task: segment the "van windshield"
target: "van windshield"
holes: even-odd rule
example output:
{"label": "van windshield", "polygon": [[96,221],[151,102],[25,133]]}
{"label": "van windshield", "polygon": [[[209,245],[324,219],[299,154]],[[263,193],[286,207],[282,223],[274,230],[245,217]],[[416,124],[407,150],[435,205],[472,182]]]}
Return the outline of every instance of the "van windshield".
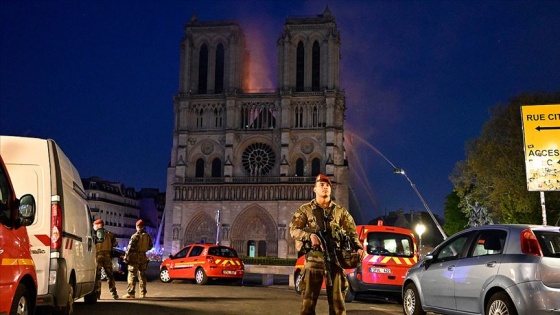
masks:
{"label": "van windshield", "polygon": [[413,257],[414,251],[413,241],[411,237],[404,234],[388,232],[368,232],[366,243],[367,253],[371,255],[393,256],[406,257]]}

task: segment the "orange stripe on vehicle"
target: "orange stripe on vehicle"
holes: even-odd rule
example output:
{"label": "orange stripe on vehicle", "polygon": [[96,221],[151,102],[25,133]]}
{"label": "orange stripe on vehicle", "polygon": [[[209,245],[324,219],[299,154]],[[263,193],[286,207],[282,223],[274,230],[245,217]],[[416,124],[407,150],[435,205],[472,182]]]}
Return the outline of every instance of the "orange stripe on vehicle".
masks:
{"label": "orange stripe on vehicle", "polygon": [[410,258],[403,258],[404,262],[408,265],[413,265],[416,261],[417,260],[416,257],[415,258],[411,260]]}
{"label": "orange stripe on vehicle", "polygon": [[1,265],[4,266],[14,266],[25,265],[29,265],[33,266],[34,265],[34,261],[31,259],[27,259],[9,258],[3,258],[1,262]]}

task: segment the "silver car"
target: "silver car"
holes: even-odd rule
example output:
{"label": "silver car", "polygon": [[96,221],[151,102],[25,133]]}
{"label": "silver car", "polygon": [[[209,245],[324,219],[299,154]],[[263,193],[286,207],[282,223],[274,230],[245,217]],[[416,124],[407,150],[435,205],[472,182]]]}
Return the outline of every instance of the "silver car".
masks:
{"label": "silver car", "polygon": [[432,312],[444,314],[485,314],[489,315],[508,314],[560,314],[560,227],[528,225],[485,225],[461,231],[444,241],[423,259],[413,266],[408,272],[403,285],[403,312],[408,315],[417,315]]}

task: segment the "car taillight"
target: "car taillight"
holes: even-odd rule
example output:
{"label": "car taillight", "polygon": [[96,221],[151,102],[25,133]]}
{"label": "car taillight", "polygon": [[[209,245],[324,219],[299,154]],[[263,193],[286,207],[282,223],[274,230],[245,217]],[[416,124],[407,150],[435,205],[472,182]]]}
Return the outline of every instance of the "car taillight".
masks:
{"label": "car taillight", "polygon": [[212,263],[214,263],[214,258],[211,256],[207,256],[206,258],[207,262]]}
{"label": "car taillight", "polygon": [[543,256],[541,248],[535,235],[530,229],[527,229],[521,232],[521,249],[524,254],[527,254],[537,256]]}
{"label": "car taillight", "polygon": [[50,246],[52,250],[58,250],[61,248],[62,240],[62,209],[59,203],[56,202],[51,205],[51,246]]}

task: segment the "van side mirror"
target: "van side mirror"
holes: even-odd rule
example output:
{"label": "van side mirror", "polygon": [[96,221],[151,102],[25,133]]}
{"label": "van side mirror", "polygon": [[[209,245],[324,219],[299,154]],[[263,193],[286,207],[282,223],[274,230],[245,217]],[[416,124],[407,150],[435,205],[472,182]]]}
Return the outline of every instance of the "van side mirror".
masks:
{"label": "van side mirror", "polygon": [[34,221],[36,213],[36,203],[34,197],[30,194],[26,194],[20,198],[19,206],[18,211],[18,220],[20,226],[27,226],[31,225]]}

